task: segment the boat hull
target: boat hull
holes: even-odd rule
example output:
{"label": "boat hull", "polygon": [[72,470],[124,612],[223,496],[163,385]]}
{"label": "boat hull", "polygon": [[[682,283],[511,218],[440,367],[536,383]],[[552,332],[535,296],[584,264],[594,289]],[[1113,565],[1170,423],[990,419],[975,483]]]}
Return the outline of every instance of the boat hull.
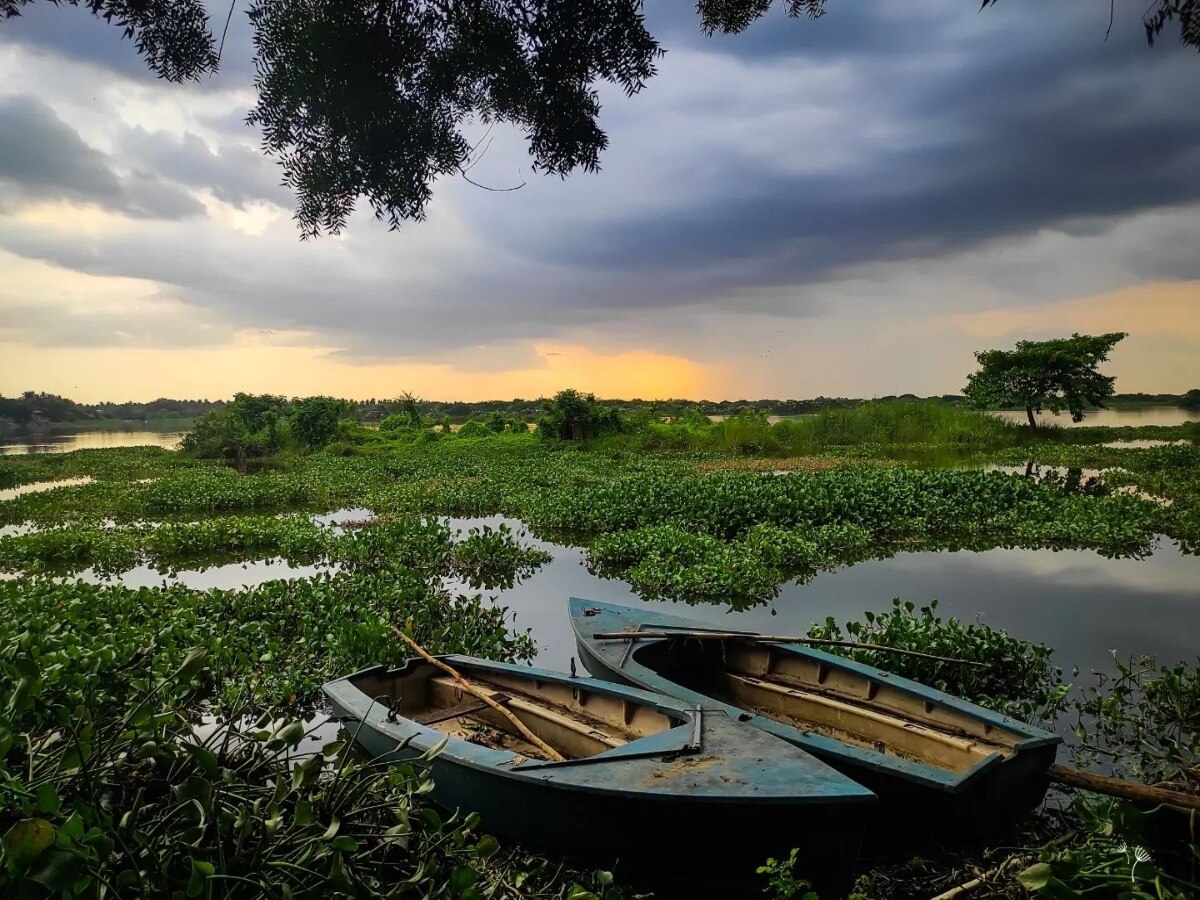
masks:
{"label": "boat hull", "polygon": [[[668,754],[597,763],[586,761],[519,767],[482,763],[477,747],[453,738],[429,763],[434,784],[432,798],[448,809],[477,812],[487,830],[541,850],[559,853],[589,864],[615,869],[619,877],[665,891],[717,889],[728,897],[760,895],[765,881],[755,871],[770,856],[786,856],[792,848],[800,848],[797,869],[826,896],[840,896],[849,889],[873,797],[816,760],[721,713],[705,714],[702,721],[701,750],[694,754]],[[342,681],[325,686],[336,715],[352,724],[358,744],[373,758],[398,761],[421,756],[444,737],[402,718],[397,724],[367,710]],[[639,698],[647,695],[593,679],[575,679],[589,690],[626,691]],[[819,779],[822,787],[805,790],[805,780]],[[783,786],[793,768],[799,784]],[[728,790],[713,789],[714,781],[727,786]]]}
{"label": "boat hull", "polygon": [[[711,626],[679,618],[572,598],[572,617],[580,660],[592,675],[673,696],[685,702],[721,707],[749,723],[810,753],[873,792],[880,800],[869,817],[867,844],[921,843],[932,835],[970,838],[985,837],[1009,830],[1043,801],[1049,785],[1048,771],[1061,741],[1059,737],[975,706],[980,717],[1027,729],[1029,736],[1012,758],[995,760],[975,776],[956,783],[924,776],[919,767],[891,758],[842,745],[828,737],[740,709],[687,688],[638,663],[626,644],[618,651],[612,643],[597,642],[589,636],[595,632],[624,630],[637,623],[651,629],[665,626],[694,627],[711,630]],[[894,684],[909,685],[941,701],[947,698],[940,692],[853,662],[854,669],[874,673]],[[842,663],[838,657],[789,644],[802,654]],[[585,619],[583,608],[602,612]],[[961,708],[975,705],[950,697]]]}

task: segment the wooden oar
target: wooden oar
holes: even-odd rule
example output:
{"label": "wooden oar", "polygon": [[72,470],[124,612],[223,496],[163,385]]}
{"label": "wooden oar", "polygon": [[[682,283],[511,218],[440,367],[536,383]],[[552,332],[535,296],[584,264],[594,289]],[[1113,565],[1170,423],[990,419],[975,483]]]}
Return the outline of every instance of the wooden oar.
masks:
{"label": "wooden oar", "polygon": [[1166,787],[1150,785],[1098,774],[1059,764],[1049,766],[1049,778],[1054,782],[1126,800],[1137,802],[1169,805],[1189,810],[1200,811],[1200,795]]}
{"label": "wooden oar", "polygon": [[566,759],[552,747],[531,731],[516,715],[494,700],[490,692],[473,684],[452,667],[441,660],[436,659],[400,629],[392,625],[391,630],[426,661],[450,675],[464,691],[476,697],[509,720],[527,740],[536,746],[554,761],[562,762]]}
{"label": "wooden oar", "polygon": [[630,642],[650,639],[654,640],[676,638],[703,640],[730,640],[735,639],[766,643],[793,643],[817,646],[831,646],[878,651],[976,667],[987,667],[990,663],[965,660],[926,653],[918,651],[868,643],[842,640],[809,638],[805,636],[784,636],[712,631],[673,631],[628,631],[596,633],[591,638],[602,641],[625,641]]}

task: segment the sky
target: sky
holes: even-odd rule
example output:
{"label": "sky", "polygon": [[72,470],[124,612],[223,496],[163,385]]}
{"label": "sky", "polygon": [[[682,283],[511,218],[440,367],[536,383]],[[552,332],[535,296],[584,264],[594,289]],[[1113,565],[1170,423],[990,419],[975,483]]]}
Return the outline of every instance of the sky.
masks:
{"label": "sky", "polygon": [[1107,368],[1121,392],[1181,392],[1200,385],[1200,58],[1172,33],[1148,48],[1136,4],[1118,0],[1109,37],[1109,4],[1003,2],[981,12],[972,0],[832,0],[820,21],[787,19],[780,5],[742,36],[706,38],[689,1],[647,0],[647,23],[667,51],[647,89],[633,97],[601,84],[602,125],[611,140],[599,172],[562,179],[534,175],[520,134],[500,129],[470,177],[515,192],[487,192],[456,176],[437,181],[427,220],[392,233],[361,209],[341,236],[301,241],[278,166],[259,151],[259,135],[243,121],[254,100],[253,53],[244,2],[236,3],[220,74],[186,87],[155,81],[122,33],[77,8],[35,2],[0,27],[0,393],[48,390],[86,402],[229,396],[236,391],[388,398],[404,391],[439,400],[536,397],[570,386],[609,397],[738,399],[947,393],[961,390],[977,350],[1078,332],[1129,331]]}

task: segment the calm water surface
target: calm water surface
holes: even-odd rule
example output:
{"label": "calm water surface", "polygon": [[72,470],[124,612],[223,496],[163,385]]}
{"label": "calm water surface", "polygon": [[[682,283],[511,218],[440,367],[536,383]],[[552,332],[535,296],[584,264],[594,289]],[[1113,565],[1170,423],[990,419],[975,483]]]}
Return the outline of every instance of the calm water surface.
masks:
{"label": "calm water surface", "polygon": [[[1177,426],[1189,421],[1200,421],[1200,412],[1176,407],[1153,407],[1141,409],[1106,409],[1089,412],[1082,422],[1078,423],[1073,422],[1069,414],[1056,415],[1045,413],[1037,417],[1039,424],[1065,427],[1096,426],[1122,427],[1129,426]],[[1026,414],[1023,410],[1017,411],[1003,410],[993,414],[1020,424],[1027,424]]]}
{"label": "calm water surface", "polygon": [[[565,670],[576,652],[565,603],[569,596],[654,608],[725,627],[785,634],[803,633],[813,623],[832,616],[839,621],[860,617],[864,610],[888,610],[894,596],[923,605],[937,598],[939,614],[999,627],[1025,639],[1046,643],[1056,650],[1055,660],[1066,670],[1112,671],[1113,650],[1121,660],[1145,653],[1157,654],[1164,664],[1200,656],[1200,557],[1182,555],[1172,541],[1162,538],[1154,554],[1143,560],[1104,558],[1092,552],[1004,549],[977,552],[916,552],[821,573],[807,584],[786,584],[773,604],[735,613],[722,606],[693,606],[641,600],[627,583],[589,574],[582,549],[540,541],[525,533],[525,540],[552,553],[554,558],[524,583],[493,595],[515,615],[515,628],[531,629],[538,647],[537,665]],[[136,587],[179,582],[198,588],[238,589],[278,578],[309,578],[316,570],[275,561],[230,564],[166,577],[145,565],[110,580]],[[522,533],[520,521],[490,517],[448,520],[452,526],[464,531],[473,526],[506,524]],[[328,523],[365,517],[365,509],[323,518]],[[452,593],[477,593],[464,583],[448,582]],[[99,581],[90,571],[81,577]]]}
{"label": "calm water surface", "polygon": [[0,501],[12,499],[25,494],[36,493],[68,487],[78,486],[90,483],[93,479],[89,476],[73,478],[68,478],[51,481],[38,482],[22,485],[12,488],[0,489]]}
{"label": "calm water surface", "polygon": [[42,452],[68,452],[81,449],[95,449],[134,446],[155,446],[176,450],[185,432],[177,431],[116,431],[89,431],[65,434],[11,435],[0,438],[0,455],[13,455]]}
{"label": "calm water surface", "polygon": [[[860,617],[864,610],[887,610],[895,596],[923,606],[936,597],[940,615],[979,621],[1055,648],[1057,663],[1067,669],[1111,671],[1112,650],[1123,660],[1133,654],[1156,653],[1165,664],[1200,656],[1200,557],[1182,555],[1172,541],[1163,538],[1154,555],[1142,560],[1106,559],[1090,551],[1064,551],[999,549],[981,552],[916,552],[821,573],[808,583],[786,585],[771,605],[735,613],[718,606],[651,603],[641,600],[626,582],[592,576],[583,564],[583,550],[530,540],[554,554],[554,560],[523,584],[495,596],[517,615],[516,626],[532,629],[539,648],[538,665],[566,669],[575,650],[565,599],[572,596],[657,609],[726,627],[784,634],[804,633],[811,624],[832,616],[840,621]],[[455,527],[503,523],[504,518],[450,520]]]}

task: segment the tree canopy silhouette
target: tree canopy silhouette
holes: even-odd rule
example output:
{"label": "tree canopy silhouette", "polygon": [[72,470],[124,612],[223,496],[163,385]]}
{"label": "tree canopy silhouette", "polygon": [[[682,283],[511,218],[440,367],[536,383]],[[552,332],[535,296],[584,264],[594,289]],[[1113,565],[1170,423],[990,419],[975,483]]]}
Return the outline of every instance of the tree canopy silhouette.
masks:
{"label": "tree canopy silhouette", "polygon": [[[396,229],[404,220],[422,220],[437,176],[466,172],[477,149],[466,134],[476,124],[511,123],[525,134],[535,170],[564,177],[577,169],[596,170],[608,141],[597,121],[600,109],[596,85],[607,81],[634,95],[653,76],[662,48],[645,26],[641,0],[272,0],[251,0],[247,11],[254,30],[257,101],[248,118],[262,127],[265,151],[282,163],[285,183],[297,194],[296,218],[304,236],[339,232],[363,196],[377,217]],[[203,0],[48,0],[58,5],[80,6],[121,28],[154,73],[172,82],[194,80],[218,70],[224,34],[217,40]],[[774,0],[699,0],[695,6],[706,34],[742,32],[776,5]],[[1183,41],[1200,50],[1200,0],[1155,0],[1143,19],[1152,44],[1170,22],[1179,20]],[[778,0],[791,17],[822,15],[827,0]],[[34,0],[0,0],[0,20],[15,17]],[[981,0],[984,8],[1000,0]]]}
{"label": "tree canopy silhouette", "polygon": [[985,409],[1003,409],[1024,408],[1032,431],[1037,429],[1035,414],[1047,409],[1056,414],[1064,410],[1069,411],[1074,422],[1082,421],[1088,408],[1102,408],[1115,391],[1115,377],[1102,375],[1098,370],[1116,344],[1126,337],[1126,333],[1117,332],[1093,336],[1076,333],[1069,338],[1040,341],[1018,341],[1014,350],[987,350],[975,353],[981,368],[969,376],[964,392],[970,406]]}

